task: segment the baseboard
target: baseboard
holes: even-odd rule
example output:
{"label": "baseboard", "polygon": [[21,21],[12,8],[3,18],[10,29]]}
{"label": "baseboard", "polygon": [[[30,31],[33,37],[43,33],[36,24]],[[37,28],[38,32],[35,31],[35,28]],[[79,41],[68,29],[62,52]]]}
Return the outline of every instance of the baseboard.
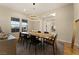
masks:
{"label": "baseboard", "polygon": [[70,42],[65,40],[57,39],[59,41],[63,42],[72,43]]}
{"label": "baseboard", "polygon": [[[57,40],[65,43],[70,43],[71,45],[71,42],[59,39]],[[79,44],[75,44],[75,46],[79,47]]]}

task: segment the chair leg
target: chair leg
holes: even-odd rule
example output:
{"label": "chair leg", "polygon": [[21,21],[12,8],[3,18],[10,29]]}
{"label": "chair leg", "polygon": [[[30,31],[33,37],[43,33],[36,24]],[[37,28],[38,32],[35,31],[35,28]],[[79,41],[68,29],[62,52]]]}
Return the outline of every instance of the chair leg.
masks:
{"label": "chair leg", "polygon": [[21,42],[21,38],[19,38],[18,40],[19,44]]}
{"label": "chair leg", "polygon": [[26,49],[28,45],[27,39],[25,43],[26,43]]}
{"label": "chair leg", "polygon": [[53,44],[53,54],[55,54],[54,43]]}
{"label": "chair leg", "polygon": [[35,47],[35,56],[36,54],[36,45]]}
{"label": "chair leg", "polygon": [[55,41],[55,49],[57,53],[57,45]]}
{"label": "chair leg", "polygon": [[23,39],[21,37],[20,42],[21,43],[23,43]]}
{"label": "chair leg", "polygon": [[22,43],[24,46],[24,40],[23,38]]}
{"label": "chair leg", "polygon": [[53,44],[53,51],[55,55],[57,52],[57,45],[55,41]]}
{"label": "chair leg", "polygon": [[30,52],[31,42],[29,45],[29,54]]}

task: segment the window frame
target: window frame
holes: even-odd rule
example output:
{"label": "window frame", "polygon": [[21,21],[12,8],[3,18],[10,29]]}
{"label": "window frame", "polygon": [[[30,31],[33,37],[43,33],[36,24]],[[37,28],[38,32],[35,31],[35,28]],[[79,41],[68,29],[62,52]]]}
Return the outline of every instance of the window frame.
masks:
{"label": "window frame", "polygon": [[[11,17],[11,22],[13,21],[13,22],[17,22],[13,24],[11,23],[11,28],[11,32],[19,32],[20,30],[20,19],[15,17]],[[17,24],[18,21],[19,24]],[[14,24],[14,27],[12,27],[13,26]]]}
{"label": "window frame", "polygon": [[[26,32],[28,31],[28,20],[26,19],[22,19],[21,26],[21,28],[22,32]],[[26,26],[26,30],[24,31],[23,28],[24,27]],[[23,25],[23,23],[26,23],[26,25]]]}

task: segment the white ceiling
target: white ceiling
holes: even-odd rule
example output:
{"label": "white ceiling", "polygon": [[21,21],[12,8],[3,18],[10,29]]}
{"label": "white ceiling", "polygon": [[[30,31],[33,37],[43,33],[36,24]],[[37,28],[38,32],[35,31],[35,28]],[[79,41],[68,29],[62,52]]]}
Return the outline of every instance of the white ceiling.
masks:
{"label": "white ceiling", "polygon": [[[29,16],[38,16],[45,13],[55,9],[58,8],[62,7],[63,6],[68,5],[68,3],[36,3],[34,6],[33,3],[0,3],[1,6],[7,7],[20,12],[24,13]],[[23,10],[26,9],[26,11]]]}

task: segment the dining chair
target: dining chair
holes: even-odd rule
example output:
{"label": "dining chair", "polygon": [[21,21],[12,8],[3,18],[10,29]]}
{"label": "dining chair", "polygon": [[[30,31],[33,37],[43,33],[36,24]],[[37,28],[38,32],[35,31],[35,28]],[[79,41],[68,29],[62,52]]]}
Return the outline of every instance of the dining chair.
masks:
{"label": "dining chair", "polygon": [[23,43],[24,46],[24,41],[25,36],[20,32],[19,34],[19,38],[18,42],[19,42]]}
{"label": "dining chair", "polygon": [[45,31],[44,33],[49,34],[47,33],[50,33]]}
{"label": "dining chair", "polygon": [[19,37],[18,42],[20,42],[22,38],[21,33],[20,31],[19,33]]}
{"label": "dining chair", "polygon": [[53,41],[53,46],[52,44],[53,47],[53,51],[55,55],[55,47],[57,52],[57,46],[56,42],[57,38],[58,35],[56,34],[54,38],[55,39],[51,41]]}
{"label": "dining chair", "polygon": [[54,55],[55,53],[55,46],[57,51],[57,47],[56,42],[58,34],[57,36],[57,34],[53,37],[52,35],[50,39],[49,38],[44,42],[52,46],[53,50]]}
{"label": "dining chair", "polygon": [[41,31],[38,31],[38,33],[41,33]]}
{"label": "dining chair", "polygon": [[54,38],[55,39],[51,41],[53,41],[53,46],[54,48],[56,43],[57,37],[59,35],[56,34]]}
{"label": "dining chair", "polygon": [[39,40],[36,36],[32,35],[31,34],[30,39],[31,41],[29,47],[29,51],[30,53],[30,49],[32,45],[36,48],[34,48],[35,50],[35,55],[37,51],[37,46],[39,46],[41,42],[40,40],[39,42]]}
{"label": "dining chair", "polygon": [[26,47],[27,49],[29,42],[30,44],[30,35],[28,34],[24,34],[24,37],[23,42],[26,43]]}

